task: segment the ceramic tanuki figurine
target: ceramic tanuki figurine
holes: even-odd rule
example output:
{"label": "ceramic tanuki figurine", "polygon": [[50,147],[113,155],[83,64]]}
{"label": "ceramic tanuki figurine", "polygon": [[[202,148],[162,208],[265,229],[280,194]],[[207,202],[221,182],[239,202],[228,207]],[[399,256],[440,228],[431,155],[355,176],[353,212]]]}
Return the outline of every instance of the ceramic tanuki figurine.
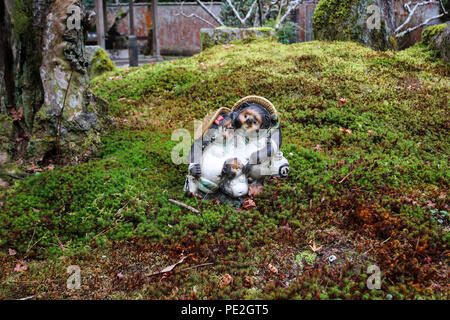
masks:
{"label": "ceramic tanuki figurine", "polygon": [[278,113],[272,103],[264,98],[256,96],[249,96],[237,102],[232,109],[221,108],[211,115],[205,118],[203,125],[196,133],[196,139],[191,149],[189,171],[185,185],[185,191],[206,198],[216,197],[223,202],[237,200],[241,204],[248,197],[249,187],[253,185],[261,185],[266,176],[287,177],[289,173],[289,165],[280,149],[282,142]]}

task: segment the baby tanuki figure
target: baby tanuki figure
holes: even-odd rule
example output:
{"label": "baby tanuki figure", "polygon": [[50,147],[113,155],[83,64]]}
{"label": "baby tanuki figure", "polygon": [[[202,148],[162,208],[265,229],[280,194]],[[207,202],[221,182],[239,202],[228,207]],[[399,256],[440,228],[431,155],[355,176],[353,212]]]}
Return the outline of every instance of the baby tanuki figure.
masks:
{"label": "baby tanuki figure", "polygon": [[289,165],[280,149],[282,142],[279,119],[276,109],[271,102],[264,98],[256,96],[249,96],[237,102],[232,109],[221,108],[209,117],[205,118],[201,130],[196,135],[196,139],[191,149],[189,171],[185,185],[185,191],[203,198],[217,198],[221,201],[241,205],[248,194],[250,185],[261,185],[266,176],[287,177],[289,173]]}

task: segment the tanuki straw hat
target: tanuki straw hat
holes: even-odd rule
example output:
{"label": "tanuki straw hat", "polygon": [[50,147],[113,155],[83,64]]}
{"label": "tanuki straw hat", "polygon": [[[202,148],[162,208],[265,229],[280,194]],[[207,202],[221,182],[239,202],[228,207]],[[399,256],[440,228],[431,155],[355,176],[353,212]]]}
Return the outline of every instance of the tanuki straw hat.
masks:
{"label": "tanuki straw hat", "polygon": [[256,103],[262,106],[268,110],[272,117],[274,124],[275,122],[274,128],[278,127],[278,122],[279,118],[278,113],[274,105],[267,99],[263,97],[254,95],[248,96],[243,98],[234,104],[231,110],[229,108],[223,107],[220,108],[214,112],[207,115],[204,119],[201,126],[196,130],[194,136],[195,140],[199,139],[204,136],[205,133],[209,130],[211,126],[216,120],[219,115],[223,114],[227,114],[239,108],[241,104],[245,102],[250,103]]}
{"label": "tanuki straw hat", "polygon": [[272,116],[276,115],[278,118],[278,113],[274,105],[267,99],[263,97],[252,95],[254,96],[248,96],[243,98],[237,102],[236,102],[232,108],[232,111],[240,107],[241,104],[245,102],[250,103],[256,103],[262,106],[267,109]]}
{"label": "tanuki straw hat", "polygon": [[196,140],[202,138],[205,133],[210,129],[211,125],[215,122],[219,115],[223,114],[227,114],[231,112],[230,108],[222,107],[220,108],[214,112],[207,115],[204,119],[201,126],[197,128],[194,134],[194,139]]}

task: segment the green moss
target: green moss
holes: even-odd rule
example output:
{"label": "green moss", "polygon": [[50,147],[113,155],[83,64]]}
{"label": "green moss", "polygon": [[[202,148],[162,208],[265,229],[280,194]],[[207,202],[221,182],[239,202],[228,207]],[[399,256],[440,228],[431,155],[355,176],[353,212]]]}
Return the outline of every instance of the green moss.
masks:
{"label": "green moss", "polygon": [[300,264],[304,261],[308,264],[313,264],[317,256],[317,254],[313,252],[306,250],[298,254],[297,254],[295,258],[295,262]]}
{"label": "green moss", "polygon": [[235,27],[221,26],[217,27],[216,29],[222,30],[227,29],[232,29],[237,30],[240,28]]}
{"label": "green moss", "polygon": [[314,13],[313,22],[313,30],[315,39],[332,41],[336,40],[341,41],[356,41],[364,44],[376,50],[385,50],[394,48],[393,44],[389,41],[390,32],[387,27],[384,19],[381,19],[381,28],[377,29],[368,29],[366,22],[368,16],[366,10],[373,2],[369,0],[347,0],[343,1],[335,0],[321,0],[318,4]]}
{"label": "green moss", "polygon": [[270,32],[275,32],[275,29],[271,27],[266,27],[262,26],[264,27],[252,27],[248,29],[253,30],[259,31],[267,35],[269,35],[272,33]]}
{"label": "green moss", "polygon": [[[431,200],[438,208],[445,206],[445,199],[439,199],[448,190],[450,141],[446,118],[450,67],[430,58],[428,51],[416,46],[394,54],[375,51],[353,42],[311,42],[286,46],[269,40],[256,40],[248,44],[238,43],[228,49],[216,46],[190,58],[127,69],[119,69],[92,79],[92,91],[110,105],[108,111],[114,118],[114,127],[102,133],[99,151],[89,162],[31,175],[0,196],[0,240],[2,253],[13,247],[21,257],[26,251],[32,238],[40,241],[28,252],[43,257],[66,255],[77,251],[89,263],[98,248],[117,248],[125,238],[143,244],[142,253],[162,244],[173,245],[175,252],[196,252],[196,265],[201,261],[215,261],[214,268],[195,269],[172,275],[164,281],[149,281],[143,286],[133,284],[143,297],[189,297],[182,291],[175,293],[174,288],[197,286],[198,296],[218,299],[250,297],[268,299],[343,298],[352,299],[385,297],[389,289],[382,285],[383,293],[368,291],[362,276],[367,268],[355,269],[369,258],[380,264],[383,274],[397,291],[395,297],[412,298],[419,292],[409,284],[417,279],[417,268],[411,268],[411,261],[398,259],[392,268],[386,261],[394,256],[414,256],[418,239],[426,239],[431,249],[415,256],[421,267],[427,268],[426,256],[431,255],[431,264],[440,260],[449,240],[443,226],[434,223],[426,204]],[[246,94],[261,95],[271,100],[279,111],[283,133],[283,151],[291,165],[291,176],[286,180],[269,180],[255,200],[257,207],[248,211],[187,197],[182,192],[187,165],[173,165],[170,155],[176,142],[170,140],[173,130],[183,128],[193,131],[193,120],[200,119],[218,107],[231,106]],[[336,251],[340,258],[355,250],[351,268],[338,270],[324,261],[327,253]],[[286,278],[278,279],[278,275],[290,274],[296,260],[309,262],[300,278],[286,286]],[[432,290],[426,280],[418,285],[424,298],[444,297],[446,293]],[[196,214],[170,203],[168,199],[176,199],[200,210],[202,214]],[[315,240],[324,244],[319,256],[304,249]],[[220,286],[221,277],[227,273],[233,276],[233,284]],[[172,255],[172,260],[150,265],[165,267],[180,259]],[[278,274],[273,276],[266,267],[269,262],[278,267]],[[122,296],[135,297],[138,293],[121,289]],[[367,211],[372,216],[363,221],[359,213]],[[26,281],[33,283],[33,275],[31,271]],[[62,252],[58,241],[62,242],[67,250]],[[122,256],[115,251],[114,260]]]}
{"label": "green moss", "polygon": [[448,26],[448,24],[444,23],[445,24],[434,25],[427,28],[423,30],[422,35],[422,42],[426,45],[430,45],[432,39],[438,36],[443,32],[444,28]]}
{"label": "green moss", "polygon": [[90,63],[89,70],[90,75],[92,78],[100,75],[106,72],[112,71],[116,70],[115,64],[113,63],[106,52],[102,48],[98,48]]}
{"label": "green moss", "polygon": [[32,6],[32,2],[29,0],[15,0],[13,9],[12,13],[13,23],[13,30],[17,37],[25,33],[31,29],[32,17],[31,10]]}
{"label": "green moss", "polygon": [[319,30],[325,29],[328,30],[332,29],[335,25],[339,23],[344,19],[348,18],[351,14],[352,6],[358,2],[358,0],[321,0],[316,7],[313,18],[313,25],[316,32],[320,32]]}

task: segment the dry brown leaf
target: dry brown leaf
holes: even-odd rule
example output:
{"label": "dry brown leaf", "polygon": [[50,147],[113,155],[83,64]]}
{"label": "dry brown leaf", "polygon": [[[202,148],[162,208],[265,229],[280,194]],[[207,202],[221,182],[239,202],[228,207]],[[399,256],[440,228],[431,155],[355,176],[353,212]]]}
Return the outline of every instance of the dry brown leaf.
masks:
{"label": "dry brown leaf", "polygon": [[314,241],[312,247],[310,244],[309,246],[314,253],[320,251],[322,247],[323,246],[317,247]]}
{"label": "dry brown leaf", "polygon": [[252,197],[259,194],[263,191],[263,186],[261,185],[251,185],[249,188],[249,190],[248,195]]}
{"label": "dry brown leaf", "polygon": [[233,279],[231,275],[227,274],[226,274],[224,275],[223,275],[219,285],[221,286],[219,287],[223,287],[227,286],[233,282]]}
{"label": "dry brown leaf", "polygon": [[256,207],[256,204],[252,199],[248,198],[246,199],[245,199],[243,204],[242,207],[245,210],[250,210]]}

